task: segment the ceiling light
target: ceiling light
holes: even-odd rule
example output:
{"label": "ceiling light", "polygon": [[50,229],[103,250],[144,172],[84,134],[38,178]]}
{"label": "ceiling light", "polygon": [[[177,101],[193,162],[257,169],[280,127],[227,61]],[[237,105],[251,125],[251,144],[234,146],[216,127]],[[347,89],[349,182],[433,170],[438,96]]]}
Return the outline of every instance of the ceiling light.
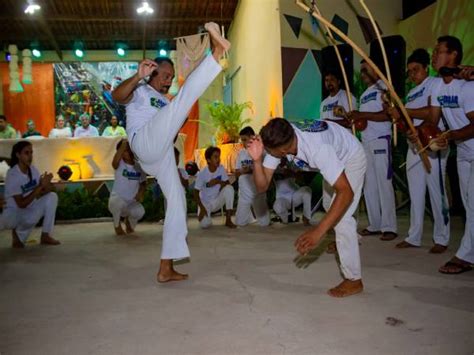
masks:
{"label": "ceiling light", "polygon": [[81,58],[83,58],[84,54],[83,50],[78,48],[79,49],[75,49],[75,53],[74,51],[76,57]]}
{"label": "ceiling light", "polygon": [[118,48],[117,47],[117,52],[118,56],[123,57],[124,57],[126,53],[124,48],[120,48],[122,47]]}
{"label": "ceiling light", "polygon": [[27,14],[33,15],[35,12],[40,10],[41,9],[40,5],[37,4],[33,1],[28,1],[28,5],[25,10],[24,12]]}
{"label": "ceiling light", "polygon": [[154,11],[152,7],[150,7],[149,3],[146,1],[142,1],[141,6],[137,8],[137,13],[140,15],[149,15],[153,13]]}
{"label": "ceiling light", "polygon": [[33,49],[32,51],[32,55],[36,58],[40,58],[42,54],[40,50],[37,49]]}

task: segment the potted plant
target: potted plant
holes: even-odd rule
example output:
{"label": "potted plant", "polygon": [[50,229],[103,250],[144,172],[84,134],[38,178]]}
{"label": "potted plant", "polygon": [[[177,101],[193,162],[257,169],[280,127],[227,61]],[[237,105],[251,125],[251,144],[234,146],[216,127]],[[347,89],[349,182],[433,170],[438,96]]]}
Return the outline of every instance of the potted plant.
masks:
{"label": "potted plant", "polygon": [[248,109],[252,110],[252,106],[251,102],[241,103],[236,103],[229,105],[226,104],[221,101],[216,101],[207,105],[211,119],[211,123],[217,130],[215,134],[216,141],[218,144],[237,143],[239,139],[239,133],[243,126],[247,124],[251,121],[249,117],[242,120],[241,116],[244,110]]}

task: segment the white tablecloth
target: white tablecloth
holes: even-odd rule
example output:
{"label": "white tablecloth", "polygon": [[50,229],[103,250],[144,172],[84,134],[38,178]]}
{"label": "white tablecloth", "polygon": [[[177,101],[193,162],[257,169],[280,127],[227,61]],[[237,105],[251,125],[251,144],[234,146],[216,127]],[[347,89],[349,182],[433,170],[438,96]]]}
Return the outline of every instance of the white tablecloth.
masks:
{"label": "white tablecloth", "polygon": [[[122,137],[82,137],[80,138],[55,138],[33,139],[28,140],[33,144],[33,164],[41,173],[46,172],[52,172],[55,178],[58,178],[57,171],[63,165],[67,165],[72,169],[73,174],[70,180],[97,179],[113,179],[114,173],[111,163],[116,150],[116,146],[118,142]],[[0,139],[0,157],[5,158],[10,158],[13,145],[20,140],[17,139]],[[182,160],[184,156],[184,143],[186,135],[180,133],[175,145],[181,153]],[[6,168],[2,169],[0,164],[0,181],[3,181],[6,172]]]}

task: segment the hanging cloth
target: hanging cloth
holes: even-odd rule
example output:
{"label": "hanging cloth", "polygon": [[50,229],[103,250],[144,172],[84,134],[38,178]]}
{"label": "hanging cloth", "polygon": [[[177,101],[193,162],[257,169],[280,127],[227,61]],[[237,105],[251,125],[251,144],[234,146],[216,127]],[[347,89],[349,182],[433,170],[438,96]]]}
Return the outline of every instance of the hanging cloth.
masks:
{"label": "hanging cloth", "polygon": [[205,56],[210,46],[209,34],[205,33],[206,34],[200,34],[177,38],[177,68],[179,81],[182,83],[187,77],[200,63]]}

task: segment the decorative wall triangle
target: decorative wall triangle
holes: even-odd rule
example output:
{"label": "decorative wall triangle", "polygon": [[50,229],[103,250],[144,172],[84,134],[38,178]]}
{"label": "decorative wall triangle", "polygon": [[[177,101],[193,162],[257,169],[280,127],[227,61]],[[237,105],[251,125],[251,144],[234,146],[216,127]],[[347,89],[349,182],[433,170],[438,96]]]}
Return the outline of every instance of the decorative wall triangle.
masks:
{"label": "decorative wall triangle", "polygon": [[[364,38],[367,44],[368,44],[373,41],[377,38],[376,35],[375,31],[371,23],[369,18],[364,17],[357,15],[357,17],[359,24],[364,36]],[[381,35],[382,35],[382,31],[379,26],[377,22],[376,23],[376,24]]]}
{"label": "decorative wall triangle", "polygon": [[[331,22],[332,26],[333,25],[346,35],[348,34],[348,29],[349,25],[347,21],[346,21],[341,17],[339,15],[335,14]],[[344,42],[342,38],[337,35],[337,34],[333,32],[333,35],[336,40],[342,42]]]}
{"label": "decorative wall triangle", "polygon": [[285,14],[284,15],[285,17],[294,34],[295,34],[296,38],[299,38],[299,36],[302,24],[302,18],[297,17]]}

